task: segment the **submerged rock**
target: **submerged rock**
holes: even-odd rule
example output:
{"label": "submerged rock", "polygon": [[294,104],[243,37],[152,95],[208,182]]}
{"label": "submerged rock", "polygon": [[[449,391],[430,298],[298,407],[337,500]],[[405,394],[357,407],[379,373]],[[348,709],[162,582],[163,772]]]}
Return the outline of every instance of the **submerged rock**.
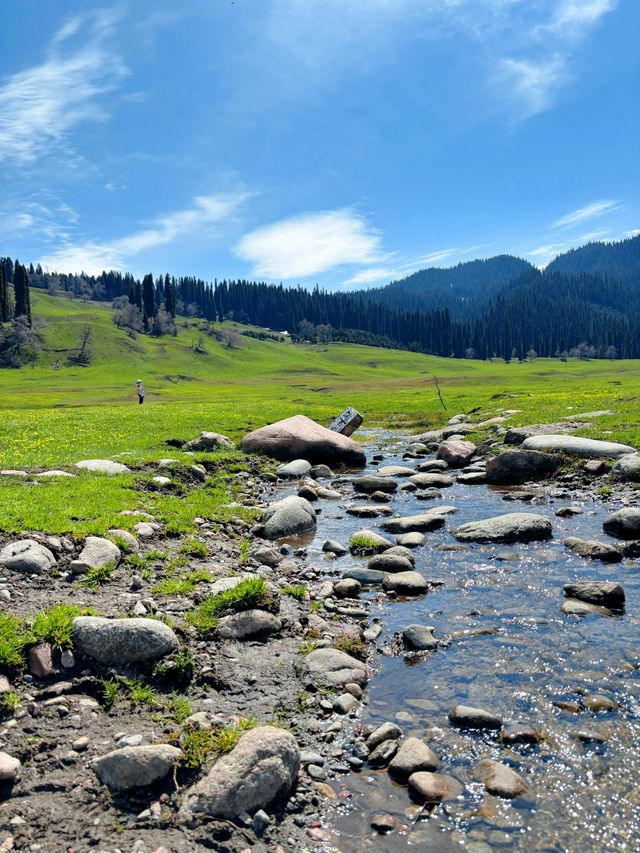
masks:
{"label": "submerged rock", "polygon": [[564,592],[567,597],[573,598],[592,603],[616,608],[623,607],[625,600],[625,595],[624,590],[621,584],[613,581],[587,581],[583,582],[568,583],[564,585]]}
{"label": "submerged rock", "polygon": [[471,729],[501,730],[503,720],[493,713],[482,709],[469,706],[457,705],[449,712],[448,717],[450,723],[458,728]]}
{"label": "submerged rock", "polygon": [[485,787],[489,793],[507,799],[511,799],[528,793],[529,787],[522,777],[516,772],[502,763],[488,759],[482,759],[475,769],[475,776]]}
{"label": "submerged rock", "polygon": [[433,803],[454,800],[461,796],[463,792],[463,787],[459,781],[452,776],[420,770],[409,777],[408,782],[411,792],[420,802]]}
{"label": "submerged rock", "polygon": [[598,542],[597,540],[588,540],[577,537],[567,537],[564,541],[565,547],[582,557],[601,560],[605,562],[620,562],[622,559],[622,554],[614,547],[608,544]]}
{"label": "submerged rock", "polygon": [[438,757],[428,745],[416,737],[408,737],[401,745],[388,767],[389,774],[399,781],[405,782],[412,774],[422,771],[427,771],[431,772],[437,770],[440,762]]}

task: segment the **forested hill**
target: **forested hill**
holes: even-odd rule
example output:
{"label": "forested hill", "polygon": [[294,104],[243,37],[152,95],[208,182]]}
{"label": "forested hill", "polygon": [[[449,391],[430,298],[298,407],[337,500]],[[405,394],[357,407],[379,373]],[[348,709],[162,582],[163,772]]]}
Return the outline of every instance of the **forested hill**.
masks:
{"label": "forested hill", "polygon": [[593,242],[560,255],[547,266],[546,271],[553,273],[586,273],[597,274],[638,286],[640,281],[640,235],[618,242]]}
{"label": "forested hill", "polygon": [[418,271],[405,278],[393,282],[385,287],[368,289],[360,292],[364,300],[377,302],[395,308],[426,310],[445,308],[455,317],[471,317],[507,284],[534,269],[529,262],[511,255],[500,255],[488,259],[465,262],[449,268],[430,268]]}
{"label": "forested hill", "polygon": [[[461,358],[515,358],[575,355],[612,358],[640,358],[640,277],[637,266],[640,236],[611,246],[612,268],[594,273],[559,271],[551,264],[544,272],[515,258],[496,259],[504,277],[522,263],[525,271],[500,285],[488,275],[483,282],[493,295],[469,312],[452,312],[445,303],[430,310],[414,308],[404,298],[399,305],[387,305],[362,293],[336,293],[245,281],[206,282],[192,277],[145,276],[142,283],[130,275],[112,271],[98,276],[52,274],[0,258],[0,353],[14,346],[16,336],[34,346],[37,322],[32,330],[27,286],[43,288],[66,297],[107,301],[114,305],[113,321],[135,334],[176,334],[175,317],[176,313],[212,321],[233,320],[291,334],[303,340],[346,341]],[[560,263],[587,262],[578,252],[565,255]],[[485,271],[491,268],[489,261],[460,266]],[[604,264],[594,253],[592,263]]]}

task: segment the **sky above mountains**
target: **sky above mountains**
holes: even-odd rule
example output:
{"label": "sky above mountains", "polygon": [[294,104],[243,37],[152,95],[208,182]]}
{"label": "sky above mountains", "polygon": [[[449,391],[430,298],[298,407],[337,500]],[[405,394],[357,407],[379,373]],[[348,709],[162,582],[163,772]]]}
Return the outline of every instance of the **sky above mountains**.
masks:
{"label": "sky above mountains", "polygon": [[197,275],[206,279],[242,277],[343,289],[383,284],[419,269],[510,252],[542,266],[561,251],[592,240],[614,240],[640,233],[639,139],[640,135],[640,4],[635,0],[182,0],[132,0],[98,5],[60,0],[2,0],[0,26],[5,34],[0,69],[0,253],[53,270],[97,273],[104,269]]}

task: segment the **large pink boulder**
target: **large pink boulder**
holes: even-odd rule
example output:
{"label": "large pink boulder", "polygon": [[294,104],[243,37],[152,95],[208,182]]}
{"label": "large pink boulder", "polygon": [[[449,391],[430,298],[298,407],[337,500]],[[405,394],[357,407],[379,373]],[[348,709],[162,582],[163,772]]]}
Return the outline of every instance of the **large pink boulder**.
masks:
{"label": "large pink boulder", "polygon": [[244,436],[241,445],[244,452],[258,452],[283,461],[304,459],[313,464],[344,464],[350,467],[363,467],[366,462],[366,457],[360,445],[350,438],[328,429],[303,415],[297,415],[258,429]]}
{"label": "large pink boulder", "polygon": [[439,445],[437,453],[437,458],[446,461],[450,468],[461,468],[466,466],[470,462],[476,451],[476,446],[471,442],[459,439],[450,439],[444,441]]}

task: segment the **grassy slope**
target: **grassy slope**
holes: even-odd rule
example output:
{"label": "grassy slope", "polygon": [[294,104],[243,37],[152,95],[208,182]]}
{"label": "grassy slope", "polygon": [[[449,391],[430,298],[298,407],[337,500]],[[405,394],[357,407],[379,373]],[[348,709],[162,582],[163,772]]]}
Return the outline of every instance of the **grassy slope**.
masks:
{"label": "grassy slope", "polygon": [[[489,416],[504,408],[522,409],[514,423],[554,420],[573,413],[612,408],[616,415],[595,420],[591,435],[607,434],[616,439],[640,446],[640,362],[560,362],[541,359],[526,365],[452,360],[352,345],[300,346],[242,338],[242,347],[230,350],[206,336],[207,355],[194,354],[192,344],[199,336],[196,321],[182,321],[178,337],[154,339],[139,335],[134,341],[112,324],[110,310],[103,304],[77,302],[34,292],[34,313],[48,323],[44,331],[46,350],[35,368],[0,371],[0,468],[66,466],[81,458],[118,456],[135,463],[177,454],[162,444],[168,437],[191,438],[204,428],[239,437],[249,429],[301,411],[325,423],[347,405],[353,405],[364,414],[367,423],[396,423],[418,428],[441,423],[446,416],[478,406]],[[44,517],[35,525],[33,503],[23,488],[15,484],[0,497],[0,505],[22,506],[13,513],[14,525],[44,526]],[[96,355],[90,368],[68,367],[64,350],[74,346],[84,325],[93,328]],[[43,485],[59,504],[57,529],[64,530],[67,509],[81,483]],[[131,482],[104,487],[114,504],[132,504]],[[149,394],[144,406],[136,405],[134,383],[142,377]],[[448,412],[442,410],[432,382],[438,376]],[[42,516],[49,501],[39,500]],[[51,367],[56,358],[63,364],[58,370]],[[75,495],[86,504],[89,495]],[[0,509],[0,527],[6,526]]]}

